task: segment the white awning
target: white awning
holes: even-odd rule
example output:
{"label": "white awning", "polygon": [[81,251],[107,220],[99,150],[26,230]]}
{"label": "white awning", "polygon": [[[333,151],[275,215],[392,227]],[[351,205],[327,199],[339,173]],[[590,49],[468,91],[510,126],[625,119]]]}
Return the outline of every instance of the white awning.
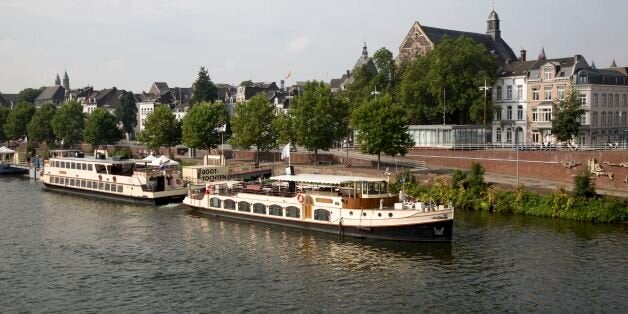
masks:
{"label": "white awning", "polygon": [[1,146],[3,147],[0,147],[0,153],[2,154],[6,154],[15,153],[15,151],[10,149],[5,146]]}
{"label": "white awning", "polygon": [[309,183],[332,184],[337,185],[355,182],[383,182],[387,180],[383,178],[362,177],[356,176],[342,176],[334,175],[312,174],[299,174],[297,175],[283,175],[271,177],[270,180],[283,181],[287,181]]}
{"label": "white awning", "polygon": [[151,162],[156,159],[157,159],[154,155],[150,154],[150,155],[146,157],[143,159],[142,160],[144,161]]}

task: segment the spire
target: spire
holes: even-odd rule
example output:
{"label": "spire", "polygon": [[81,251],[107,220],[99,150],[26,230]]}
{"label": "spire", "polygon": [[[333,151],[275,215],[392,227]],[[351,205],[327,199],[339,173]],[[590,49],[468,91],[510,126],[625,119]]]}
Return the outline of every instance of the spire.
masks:
{"label": "spire", "polygon": [[546,55],[544,49],[543,45],[541,51],[538,56],[538,60],[546,60]]}
{"label": "spire", "polygon": [[594,60],[593,60],[590,67],[593,69],[597,69],[596,65]]}
{"label": "spire", "polygon": [[616,63],[614,57],[610,66],[612,68],[617,67]]}
{"label": "spire", "polygon": [[63,81],[63,87],[67,90],[71,89],[70,88],[69,78],[67,73],[67,69],[64,74]]}
{"label": "spire", "polygon": [[61,85],[61,80],[58,73],[57,74],[55,80],[55,84],[53,85],[57,86]]}
{"label": "spire", "polygon": [[368,60],[368,54],[366,42],[365,41],[363,46],[362,53],[362,58],[366,60],[367,58]]}
{"label": "spire", "polygon": [[494,9],[493,9],[490,13],[487,20],[487,29],[486,33],[492,37],[494,41],[495,40],[500,37],[500,32],[499,19],[498,15]]}

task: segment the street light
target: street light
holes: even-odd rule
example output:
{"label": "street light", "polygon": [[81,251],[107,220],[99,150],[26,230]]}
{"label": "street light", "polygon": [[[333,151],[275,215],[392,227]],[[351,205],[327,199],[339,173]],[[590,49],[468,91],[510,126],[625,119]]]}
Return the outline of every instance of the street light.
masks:
{"label": "street light", "polygon": [[479,87],[480,92],[481,91],[484,91],[484,119],[483,119],[485,135],[484,133],[484,140],[486,143],[486,139],[487,119],[487,93],[491,88],[491,87],[487,85],[487,81],[485,79],[484,84],[484,86]]}
{"label": "street light", "polygon": [[517,188],[519,185],[519,129],[524,130],[520,127],[522,126],[516,126],[515,129],[515,139],[516,159],[516,172]]}

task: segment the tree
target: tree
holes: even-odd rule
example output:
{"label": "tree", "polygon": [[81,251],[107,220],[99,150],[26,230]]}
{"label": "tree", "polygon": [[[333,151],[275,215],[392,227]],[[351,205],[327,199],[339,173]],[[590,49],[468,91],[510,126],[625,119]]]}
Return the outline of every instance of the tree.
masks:
{"label": "tree", "polygon": [[169,152],[171,147],[181,143],[181,123],[178,122],[168,106],[166,105],[160,105],[155,108],[155,110],[146,117],[146,121],[144,125],[144,129],[138,136],[139,141],[153,149],[158,149],[159,147],[166,146]]}
{"label": "tree", "polygon": [[374,78],[374,84],[377,88],[378,91],[392,93],[392,87],[394,72],[394,63],[393,56],[392,52],[383,47],[377,50],[373,56],[373,60],[375,64],[377,69],[377,73]]}
{"label": "tree", "polygon": [[374,79],[376,75],[370,71],[367,66],[363,65],[363,66],[355,68],[351,74],[353,80],[347,87],[343,94],[349,101],[350,106],[351,110],[355,107],[364,102],[371,97],[371,93],[375,90],[376,87]]}
{"label": "tree", "polygon": [[558,141],[565,142],[571,141],[578,133],[580,126],[580,117],[586,113],[585,109],[581,108],[581,102],[579,98],[579,90],[572,85],[570,85],[566,93],[566,97],[562,100],[555,102],[554,106],[557,112],[553,121],[552,119],[552,134]]}
{"label": "tree", "polygon": [[81,142],[85,122],[85,117],[83,113],[83,109],[80,103],[74,101],[70,101],[63,104],[57,111],[51,123],[56,138],[61,139],[64,147],[70,147]]}
{"label": "tree", "polygon": [[239,86],[250,87],[254,85],[253,81],[251,80],[244,80],[246,81],[242,81],[239,85]]}
{"label": "tree", "polygon": [[98,108],[89,115],[85,124],[84,136],[84,140],[89,143],[94,147],[101,145],[113,144],[122,139],[123,137],[123,131],[118,128],[118,119],[106,109],[102,108]]}
{"label": "tree", "polygon": [[591,173],[589,167],[584,167],[574,178],[574,196],[581,198],[593,198],[596,194],[594,185],[594,181],[591,180]]}
{"label": "tree", "polygon": [[134,130],[137,123],[137,108],[136,104],[135,97],[132,92],[124,92],[120,100],[119,108],[115,111],[117,119],[122,123],[122,129],[131,139],[131,135]]}
{"label": "tree", "polygon": [[403,156],[414,143],[408,132],[408,116],[404,109],[398,104],[392,102],[392,98],[388,93],[382,96],[375,97],[359,106],[352,112],[351,119],[351,125],[353,129],[357,130],[357,141],[361,146],[361,151],[370,154],[376,154],[378,158],[378,170],[380,165],[381,154],[383,153],[387,155],[394,156],[398,154]]}
{"label": "tree", "polygon": [[303,146],[308,150],[314,152],[316,164],[318,150],[328,150],[333,146],[334,142],[338,141],[344,136],[347,129],[348,104],[341,98],[333,94],[329,86],[322,82],[311,81],[305,84],[303,94],[295,99],[294,103],[294,107],[291,111],[294,117],[294,125],[297,126],[296,131],[296,139],[298,144]]}
{"label": "tree", "polygon": [[4,130],[4,127],[6,123],[7,118],[10,112],[10,109],[3,107],[0,106],[0,142],[3,142],[6,138]]}
{"label": "tree", "polygon": [[190,102],[193,105],[197,103],[204,102],[214,102],[218,98],[217,89],[215,85],[211,80],[205,67],[201,67],[199,71],[197,80],[193,83],[193,94],[192,98]]}
{"label": "tree", "polygon": [[27,88],[19,92],[17,96],[16,101],[18,103],[27,103],[34,104],[35,99],[38,97],[45,88],[46,87],[40,87],[39,89],[29,88]]}
{"label": "tree", "polygon": [[182,139],[184,144],[191,148],[209,149],[217,147],[220,142],[219,134],[215,129],[225,124],[226,122],[224,107],[221,103],[200,102],[191,108],[183,119],[182,128]]}
{"label": "tree", "polygon": [[9,139],[15,139],[24,138],[27,134],[27,126],[35,112],[35,108],[32,104],[28,103],[18,103],[10,112],[7,117],[4,127],[5,136]]}
{"label": "tree", "polygon": [[[402,105],[410,112],[413,124],[434,124],[443,122],[443,111],[445,111],[447,122],[457,124],[482,123],[484,119],[484,94],[477,87],[484,85],[485,79],[489,86],[493,84],[496,67],[495,57],[489,54],[484,46],[465,36],[453,40],[445,37],[430,53],[423,56],[419,56],[405,67],[400,88],[400,98]],[[487,115],[489,119],[493,115]]]}
{"label": "tree", "polygon": [[236,104],[235,113],[231,120],[233,135],[229,142],[235,147],[243,149],[250,149],[251,146],[256,146],[256,162],[259,163],[259,151],[267,151],[276,147],[276,134],[272,124],[275,118],[273,106],[268,101],[264,95],[256,95],[247,102]]}
{"label": "tree", "polygon": [[28,124],[27,129],[29,140],[33,141],[44,142],[49,145],[54,142],[56,138],[52,126],[52,121],[57,111],[56,105],[49,103],[47,103],[38,108]]}
{"label": "tree", "polygon": [[276,117],[273,122],[273,127],[277,136],[277,141],[279,144],[296,143],[296,130],[295,126],[294,117],[288,113],[280,112]]}

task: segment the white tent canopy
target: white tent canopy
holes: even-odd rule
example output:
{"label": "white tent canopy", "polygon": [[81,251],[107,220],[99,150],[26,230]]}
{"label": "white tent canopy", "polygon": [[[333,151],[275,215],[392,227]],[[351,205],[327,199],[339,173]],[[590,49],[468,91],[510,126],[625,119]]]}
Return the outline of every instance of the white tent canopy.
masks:
{"label": "white tent canopy", "polygon": [[178,165],[179,163],[175,161],[170,159],[164,155],[162,155],[159,157],[154,159],[151,163],[151,165],[157,166],[164,165]]}
{"label": "white tent canopy", "polygon": [[3,147],[0,147],[0,154],[6,154],[15,153],[15,151],[10,149],[5,146],[1,146]]}
{"label": "white tent canopy", "polygon": [[153,154],[150,154],[150,155],[144,158],[143,161],[153,162],[156,158],[157,159]]}

